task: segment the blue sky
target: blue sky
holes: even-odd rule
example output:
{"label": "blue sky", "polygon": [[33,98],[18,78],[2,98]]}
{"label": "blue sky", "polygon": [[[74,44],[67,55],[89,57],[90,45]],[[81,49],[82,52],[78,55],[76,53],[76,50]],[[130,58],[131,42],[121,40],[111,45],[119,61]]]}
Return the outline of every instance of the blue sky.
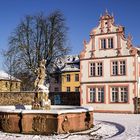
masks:
{"label": "blue sky", "polygon": [[[69,44],[72,49],[71,54],[77,54],[83,49],[83,45],[82,43],[84,39],[89,40],[89,34],[92,28],[93,28],[98,25],[99,18],[100,14],[104,13],[104,12],[107,8],[109,12],[114,14],[115,19],[115,23],[121,25],[125,26],[126,36],[130,33],[133,37],[133,44],[136,45],[140,45],[140,1],[138,0],[0,0],[0,52],[3,52],[8,46],[8,39],[10,35],[14,30],[16,26],[20,23],[20,21],[25,15],[30,14],[35,14],[40,12],[44,12],[47,15],[53,11],[56,10],[60,10],[64,15],[66,19],[66,23],[69,28],[68,34]],[[4,69],[3,64],[3,57],[4,56],[0,55],[0,69]]]}

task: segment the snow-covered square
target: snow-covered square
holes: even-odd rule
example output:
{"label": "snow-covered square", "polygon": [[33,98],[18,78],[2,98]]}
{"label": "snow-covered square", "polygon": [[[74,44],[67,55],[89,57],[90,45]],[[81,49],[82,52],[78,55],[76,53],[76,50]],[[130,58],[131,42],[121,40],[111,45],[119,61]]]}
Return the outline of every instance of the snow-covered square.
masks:
{"label": "snow-covered square", "polygon": [[58,140],[62,139],[69,140],[87,140],[98,139],[121,140],[140,140],[140,114],[120,114],[102,113],[94,113],[94,123],[95,125],[93,129],[86,131],[77,133],[56,135],[46,136],[36,135],[32,135],[14,134],[0,132],[0,140],[42,140]]}

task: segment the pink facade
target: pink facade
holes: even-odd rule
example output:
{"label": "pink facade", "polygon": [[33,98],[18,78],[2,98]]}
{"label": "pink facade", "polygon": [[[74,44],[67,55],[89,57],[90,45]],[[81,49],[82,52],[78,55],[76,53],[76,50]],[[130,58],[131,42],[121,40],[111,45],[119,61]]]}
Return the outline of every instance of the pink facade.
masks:
{"label": "pink facade", "polygon": [[84,41],[84,48],[80,55],[80,74],[81,92],[80,90],[81,96],[81,105],[89,105],[94,107],[94,111],[99,112],[118,112],[135,113],[134,97],[140,97],[140,85],[139,81],[140,71],[140,59],[139,52],[140,54],[140,49],[133,46],[132,41],[132,36],[125,37],[124,27],[120,26],[116,26],[114,23],[114,17],[106,12],[100,18],[98,27],[93,29],[90,34],[90,38],[89,42]]}

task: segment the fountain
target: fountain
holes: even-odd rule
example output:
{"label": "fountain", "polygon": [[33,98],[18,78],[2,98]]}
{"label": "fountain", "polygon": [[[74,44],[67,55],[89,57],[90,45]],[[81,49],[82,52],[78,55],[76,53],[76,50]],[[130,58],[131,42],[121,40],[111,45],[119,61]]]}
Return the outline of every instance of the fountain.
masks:
{"label": "fountain", "polygon": [[64,133],[81,131],[89,129],[94,126],[93,125],[93,108],[89,107],[73,106],[59,106],[51,105],[51,102],[48,97],[49,89],[49,85],[45,85],[45,76],[46,78],[45,69],[45,65],[46,61],[42,60],[38,69],[37,70],[38,75],[35,81],[35,94],[33,103],[29,106],[24,106],[24,110],[22,106],[22,108],[16,109],[15,106],[0,106],[0,131],[8,132],[12,133],[33,134],[41,134],[45,135],[52,134],[57,134]]}
{"label": "fountain", "polygon": [[34,84],[35,86],[35,92],[36,90],[34,100],[32,107],[32,109],[48,109],[46,110],[50,109],[51,105],[51,102],[49,98],[48,100],[49,88],[49,84],[45,85],[46,70],[45,65],[46,65],[46,61],[44,58],[41,62],[40,60],[40,64],[38,69],[37,70],[37,74],[38,74]]}

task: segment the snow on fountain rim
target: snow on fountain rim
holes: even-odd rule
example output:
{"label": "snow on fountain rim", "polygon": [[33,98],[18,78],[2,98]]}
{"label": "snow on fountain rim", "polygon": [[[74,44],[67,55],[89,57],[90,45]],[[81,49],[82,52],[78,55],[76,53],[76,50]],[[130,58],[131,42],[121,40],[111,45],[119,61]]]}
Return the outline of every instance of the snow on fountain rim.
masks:
{"label": "snow on fountain rim", "polygon": [[89,106],[72,106],[52,105],[50,110],[32,110],[31,107],[33,106],[29,105],[23,105],[22,108],[17,109],[16,106],[0,106],[0,112],[13,113],[17,113],[28,114],[32,113],[32,114],[36,113],[49,114],[56,114],[71,113],[78,113],[90,111],[93,111],[93,107]]}

